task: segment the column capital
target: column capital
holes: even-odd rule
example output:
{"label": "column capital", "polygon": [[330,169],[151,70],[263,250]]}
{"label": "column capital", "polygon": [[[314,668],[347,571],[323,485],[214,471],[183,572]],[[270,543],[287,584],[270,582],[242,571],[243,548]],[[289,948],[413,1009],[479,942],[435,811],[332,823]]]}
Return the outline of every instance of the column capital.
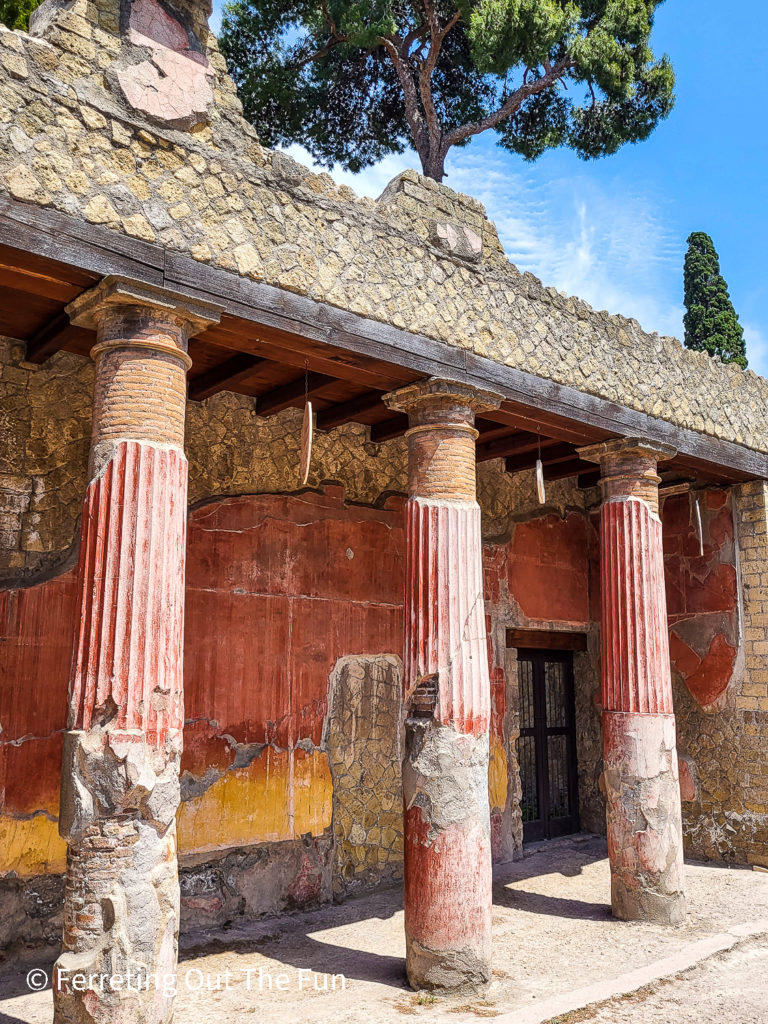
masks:
{"label": "column capital", "polygon": [[619,437],[578,449],[578,455],[583,460],[603,464],[609,460],[625,457],[631,457],[652,459],[657,462],[671,459],[677,454],[677,450],[671,445],[650,439],[637,437]]}
{"label": "column capital", "polygon": [[185,351],[186,341],[211,325],[220,322],[222,308],[212,303],[182,295],[170,290],[110,274],[96,285],[76,298],[65,309],[73,325],[100,332],[108,319],[128,315],[126,311],[156,320],[159,324],[172,324],[179,330],[179,340],[183,347],[157,338],[138,337],[130,343],[123,338],[100,338],[91,354],[95,358],[108,348],[131,345],[155,350],[178,356],[189,366],[191,362]]}
{"label": "column capital", "polygon": [[382,396],[382,400],[390,409],[407,413],[412,426],[431,424],[473,426],[475,414],[499,408],[503,399],[502,395],[454,379],[431,377],[411,384]]}
{"label": "column capital", "polygon": [[577,450],[579,456],[586,461],[599,463],[601,470],[601,484],[603,500],[635,498],[645,501],[654,513],[658,515],[658,487],[660,480],[657,470],[658,462],[674,458],[677,450],[671,445],[644,438],[628,437],[612,439]]}

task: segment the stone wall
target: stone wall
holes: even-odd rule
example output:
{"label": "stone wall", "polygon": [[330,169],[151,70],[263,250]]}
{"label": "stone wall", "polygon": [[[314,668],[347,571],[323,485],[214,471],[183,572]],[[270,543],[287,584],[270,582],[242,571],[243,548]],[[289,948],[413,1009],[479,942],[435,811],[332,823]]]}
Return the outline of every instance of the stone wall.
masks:
{"label": "stone wall", "polygon": [[[702,687],[695,676],[693,686],[677,673],[675,692],[675,706],[679,721],[680,752],[687,763],[680,779],[684,802],[684,837],[688,854],[699,857],[768,866],[768,572],[768,490],[764,482],[757,481],[738,486],[732,491],[735,528],[734,562],[738,569],[740,616],[738,655],[734,660],[729,650],[713,662],[715,688]],[[733,675],[727,674],[735,661]]]}
{"label": "stone wall", "polygon": [[401,880],[403,876],[403,826],[401,765],[402,669],[400,659],[392,656],[342,657],[330,676],[325,736],[334,788],[333,826],[334,846],[333,892],[336,898],[379,885]]}
{"label": "stone wall", "polygon": [[[676,340],[645,333],[635,321],[595,311],[578,299],[562,295],[507,262],[495,231],[479,203],[408,171],[395,180],[376,203],[309,171],[284,155],[264,150],[245,121],[214,37],[199,25],[181,27],[152,0],[125,6],[121,35],[119,0],[47,0],[33,24],[33,36],[0,30],[0,191],[23,202],[50,207],[84,221],[153,242],[202,262],[457,346],[704,433],[766,450],[764,410],[768,401],[768,383],[754,374],[683,349]],[[193,41],[198,52],[192,61],[180,39]]]}
{"label": "stone wall", "polygon": [[23,365],[24,344],[0,338],[0,531],[0,579],[22,580],[59,569],[70,559],[83,497],[91,429],[93,372],[90,360],[64,352],[56,354],[41,372]]}

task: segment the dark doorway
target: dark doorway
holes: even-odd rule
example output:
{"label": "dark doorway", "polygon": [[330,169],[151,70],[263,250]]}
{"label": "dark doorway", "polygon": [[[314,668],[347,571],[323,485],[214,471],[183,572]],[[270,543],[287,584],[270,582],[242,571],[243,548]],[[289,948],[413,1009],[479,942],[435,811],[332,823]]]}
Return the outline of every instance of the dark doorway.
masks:
{"label": "dark doorway", "polygon": [[522,786],[521,806],[524,841],[547,839],[574,833],[579,829],[573,666],[573,654],[569,651],[518,649],[518,666],[520,729],[518,752]]}

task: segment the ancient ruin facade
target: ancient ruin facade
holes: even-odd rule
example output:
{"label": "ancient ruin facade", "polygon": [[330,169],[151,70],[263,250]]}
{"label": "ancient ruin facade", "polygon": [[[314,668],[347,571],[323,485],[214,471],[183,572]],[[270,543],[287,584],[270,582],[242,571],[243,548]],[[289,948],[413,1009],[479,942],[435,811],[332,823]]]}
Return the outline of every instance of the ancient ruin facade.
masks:
{"label": "ancient ruin facade", "polygon": [[[415,987],[482,985],[491,974],[490,864],[519,856],[524,842],[584,829],[609,834],[615,916],[676,922],[685,914],[683,856],[768,866],[768,488],[767,381],[560,294],[511,266],[480,204],[406,171],[374,203],[262,146],[245,121],[202,3],[149,0],[44,0],[27,34],[0,29],[0,873],[0,945],[63,940],[62,976],[108,963],[173,970],[178,931],[305,908],[388,884],[404,884],[409,978]],[[55,991],[56,1021],[170,1020],[170,999],[72,991],[64,981]],[[307,482],[301,483],[302,411],[313,402],[315,437]],[[540,457],[545,494],[539,495],[533,469]]]}

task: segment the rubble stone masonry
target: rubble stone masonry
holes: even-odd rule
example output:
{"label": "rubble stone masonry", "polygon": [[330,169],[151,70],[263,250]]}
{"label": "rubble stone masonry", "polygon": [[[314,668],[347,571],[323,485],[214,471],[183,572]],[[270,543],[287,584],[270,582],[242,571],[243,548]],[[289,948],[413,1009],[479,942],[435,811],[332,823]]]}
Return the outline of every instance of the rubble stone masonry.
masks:
{"label": "rubble stone masonry", "polygon": [[[246,121],[214,36],[203,24],[203,4],[185,4],[198,57],[181,56],[188,74],[198,76],[203,62],[212,100],[187,123],[170,100],[165,116],[157,116],[125,92],[125,74],[152,49],[158,68],[169,60],[178,71],[173,31],[146,42],[152,18],[121,36],[118,0],[47,0],[33,21],[32,35],[0,29],[0,193],[163,246],[166,250],[387,323],[416,332],[705,433],[766,450],[763,410],[768,402],[768,383],[757,375],[682,348],[677,340],[645,333],[635,321],[593,310],[581,300],[558,293],[510,264],[481,204],[409,171],[395,179],[376,202],[359,197],[324,174],[313,174],[284,154],[264,149]],[[133,7],[162,9],[153,0]]]}
{"label": "rubble stone masonry", "polygon": [[[201,4],[178,0],[184,30],[153,0],[120,5],[116,0],[45,0],[28,34],[0,28],[0,197],[51,210],[209,265],[417,333],[697,431],[767,451],[768,381],[641,329],[637,322],[594,310],[511,266],[480,203],[408,171],[396,178],[375,203],[265,147],[247,124]],[[363,764],[360,795],[348,783],[363,735],[380,744],[400,711],[392,698],[401,672],[397,568],[403,551],[401,497],[408,489],[406,441],[372,444],[368,428],[352,423],[316,436],[308,487],[298,487],[299,410],[263,419],[251,397],[225,393],[185,407],[194,580],[186,601],[200,627],[220,615],[221,635],[235,651],[244,704],[265,690],[244,623],[259,601],[278,645],[294,659],[269,692],[285,697],[283,712],[261,707],[256,723],[216,680],[221,669],[204,629],[187,671],[187,714],[179,822],[182,911],[192,922],[225,920],[301,906],[398,876],[401,836],[391,838],[391,800],[400,778],[373,779],[374,764]],[[58,837],[58,780],[75,600],[76,540],[87,473],[95,377],[90,359],[60,351],[39,368],[25,363],[22,342],[0,338],[0,651],[16,683],[0,692],[1,875],[0,943],[51,936],[60,922],[64,849]],[[686,850],[689,855],[768,865],[768,501],[764,482],[708,493],[702,509],[707,556],[676,561],[672,498],[663,503],[671,641]],[[531,473],[507,474],[499,460],[478,466],[476,495],[481,508],[491,694],[488,784],[494,857],[516,856],[521,845],[515,651],[505,647],[507,626],[585,631],[590,645],[576,660],[581,825],[600,828],[599,564],[588,494],[569,481],[548,483],[546,506],[538,506]],[[284,552],[332,531],[343,558],[326,593],[307,569],[300,601],[290,600],[299,569]],[[252,554],[235,544],[240,531],[261,530],[271,546],[256,588]],[[318,599],[335,608],[317,647],[301,646],[301,623],[311,619]],[[386,581],[374,601],[353,590],[344,571],[367,558],[368,577]],[[354,694],[362,701],[356,743],[343,742]],[[208,845],[200,840],[197,817],[220,828]],[[675,534],[684,548],[693,545],[690,522]],[[31,685],[41,698],[33,705],[18,698]],[[152,92],[163,81],[160,107]]]}
{"label": "rubble stone masonry", "polygon": [[687,853],[698,857],[768,866],[768,648],[768,489],[764,481],[754,481],[734,487],[734,513],[738,562],[741,625],[739,651],[733,667],[733,677],[716,702],[702,708],[688,686],[679,681],[674,694],[687,776],[683,778],[684,833]]}

